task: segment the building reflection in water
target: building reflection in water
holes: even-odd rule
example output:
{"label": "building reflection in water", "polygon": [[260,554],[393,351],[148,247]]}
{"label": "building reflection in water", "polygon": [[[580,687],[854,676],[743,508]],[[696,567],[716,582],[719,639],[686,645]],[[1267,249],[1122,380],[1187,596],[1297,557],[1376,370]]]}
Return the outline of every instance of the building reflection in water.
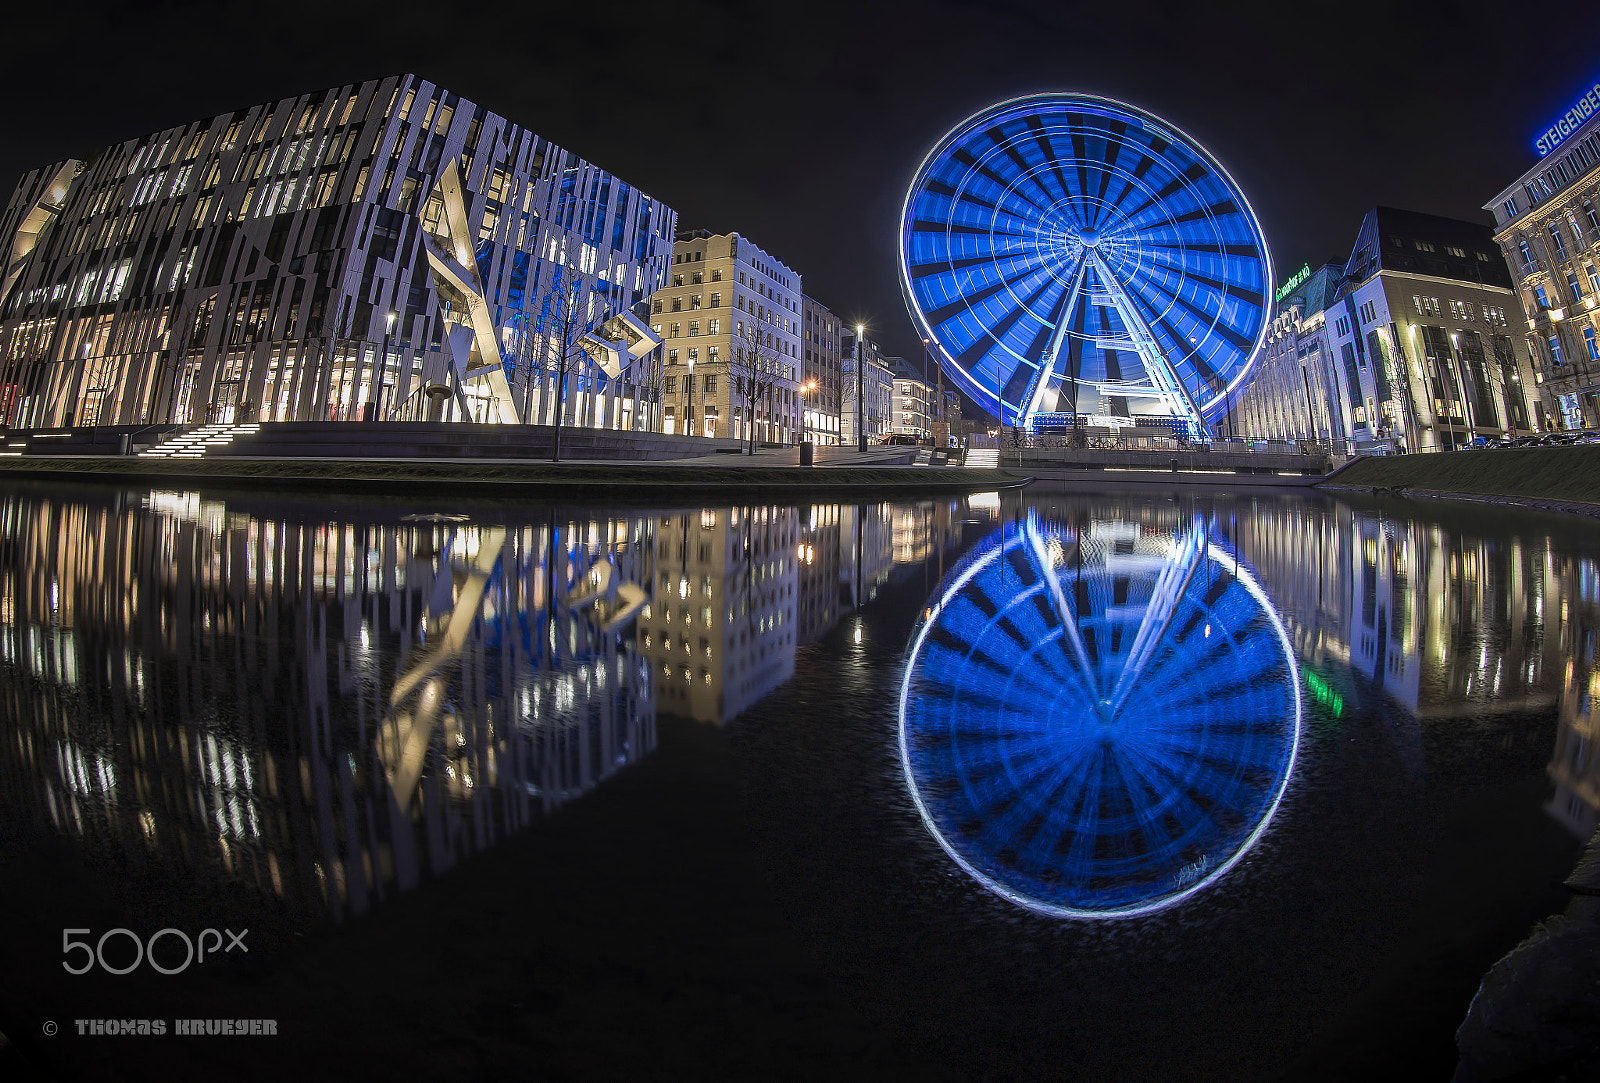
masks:
{"label": "building reflection in water", "polygon": [[1547,770],[1555,788],[1546,809],[1580,839],[1589,840],[1600,826],[1600,758],[1597,754],[1597,728],[1593,711],[1596,695],[1600,693],[1600,668],[1596,667],[1596,637],[1600,624],[1600,571],[1591,557],[1567,557],[1561,561],[1559,578],[1562,585],[1559,618],[1562,628],[1562,646],[1566,659],[1562,671],[1556,744]]}
{"label": "building reflection in water", "polygon": [[245,882],[293,910],[348,918],[506,838],[653,750],[658,710],[724,723],[793,676],[796,645],[825,636],[855,599],[846,573],[878,585],[903,561],[921,561],[972,515],[962,500],[906,505],[711,508],[665,514],[543,510],[487,515],[401,515],[381,504],[329,514],[315,499],[275,504],[183,492],[49,494],[40,489],[0,495],[0,815],[22,828],[64,835],[109,867],[154,868]]}
{"label": "building reflection in water", "polygon": [[[542,522],[478,523],[457,516],[364,523],[327,521],[305,504],[294,514],[262,515],[192,493],[153,492],[144,497],[7,494],[0,505],[0,717],[0,795],[11,823],[74,836],[81,847],[114,866],[216,873],[281,899],[289,909],[349,917],[505,838],[644,755],[656,744],[650,676],[625,627],[629,583],[647,582],[652,520],[640,516],[584,517],[551,513]],[[611,573],[599,591],[590,588],[602,567]]]}
{"label": "building reflection in water", "polygon": [[988,889],[1027,908],[1060,917],[1127,917],[1173,904],[1225,875],[1266,829],[1293,770],[1300,731],[1299,675],[1283,628],[1250,570],[1218,543],[1216,524],[1169,506],[1118,519],[1069,508],[1064,516],[1032,508],[979,544],[932,599],[907,663],[900,703],[900,746],[907,783],[929,830],[954,861]]}
{"label": "building reflection in water", "polygon": [[870,600],[898,568],[920,567],[958,543],[962,524],[972,515],[966,498],[898,504],[780,506],[756,505],[677,512],[654,521],[654,598],[637,620],[636,647],[652,668],[659,710],[717,724],[726,723],[787,682],[794,674],[796,649],[825,637],[861,599]]}
{"label": "building reflection in water", "polygon": [[1592,558],[1560,554],[1545,534],[1492,535],[1461,527],[1458,519],[1428,520],[1336,503],[1251,502],[1236,515],[1239,551],[1255,565],[1279,606],[1312,692],[1338,711],[1378,698],[1403,709],[1404,716],[1389,728],[1402,757],[1419,776],[1423,768],[1422,727],[1434,721],[1473,726],[1495,717],[1558,711],[1557,739],[1548,771],[1554,788],[1546,810],[1580,839],[1589,839],[1600,824],[1600,766],[1595,762],[1590,704],[1594,678],[1595,627],[1600,624],[1600,588]]}

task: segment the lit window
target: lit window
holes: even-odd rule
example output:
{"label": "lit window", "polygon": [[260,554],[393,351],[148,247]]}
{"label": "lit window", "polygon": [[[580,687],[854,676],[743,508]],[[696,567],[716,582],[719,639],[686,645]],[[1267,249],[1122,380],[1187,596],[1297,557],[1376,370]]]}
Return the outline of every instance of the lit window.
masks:
{"label": "lit window", "polygon": [[1554,248],[1558,258],[1563,259],[1567,259],[1567,253],[1562,233],[1556,223],[1553,222],[1549,224],[1548,229]]}

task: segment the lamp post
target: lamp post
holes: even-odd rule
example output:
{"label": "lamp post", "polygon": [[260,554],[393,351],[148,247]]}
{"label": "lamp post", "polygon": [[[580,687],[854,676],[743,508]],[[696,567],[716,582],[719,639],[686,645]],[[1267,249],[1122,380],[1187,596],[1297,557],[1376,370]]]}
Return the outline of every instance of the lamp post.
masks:
{"label": "lamp post", "polygon": [[867,449],[867,441],[864,426],[864,383],[862,339],[864,332],[864,325],[857,323],[856,328],[856,355],[858,383],[857,394],[857,423],[858,451],[864,453]]}
{"label": "lamp post", "polygon": [[817,381],[809,380],[802,387],[803,396],[802,403],[802,444],[809,438],[809,424],[808,409],[811,395],[817,386]]}
{"label": "lamp post", "polygon": [[688,361],[687,390],[687,405],[685,423],[685,430],[687,435],[695,435],[697,427],[693,404],[694,385],[695,381],[694,372],[694,358],[690,357]]}
{"label": "lamp post", "polygon": [[379,367],[377,391],[373,407],[373,421],[381,420],[385,382],[389,374],[389,357],[390,341],[396,321],[398,315],[391,309],[385,316],[385,330],[383,342],[383,351]]}

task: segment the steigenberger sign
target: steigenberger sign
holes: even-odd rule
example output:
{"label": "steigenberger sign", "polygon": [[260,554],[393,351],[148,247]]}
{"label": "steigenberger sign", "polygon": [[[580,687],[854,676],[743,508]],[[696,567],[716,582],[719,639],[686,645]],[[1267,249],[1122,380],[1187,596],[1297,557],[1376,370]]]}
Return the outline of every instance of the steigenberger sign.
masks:
{"label": "steigenberger sign", "polygon": [[1300,270],[1281,286],[1277,290],[1275,296],[1275,302],[1281,302],[1291,293],[1310,278],[1311,272],[1308,264],[1304,264]]}
{"label": "steigenberger sign", "polygon": [[1600,82],[1596,82],[1573,106],[1539,136],[1534,145],[1541,157],[1547,155],[1570,134],[1600,109]]}

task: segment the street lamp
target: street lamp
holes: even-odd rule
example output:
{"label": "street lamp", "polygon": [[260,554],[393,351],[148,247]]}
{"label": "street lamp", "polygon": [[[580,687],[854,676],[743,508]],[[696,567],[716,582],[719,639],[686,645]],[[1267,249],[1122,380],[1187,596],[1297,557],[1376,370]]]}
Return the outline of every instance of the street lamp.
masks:
{"label": "street lamp", "polygon": [[802,405],[802,443],[808,439],[809,433],[809,419],[808,412],[810,396],[817,386],[817,381],[809,380],[802,387],[803,396]]}
{"label": "street lamp", "polygon": [[867,449],[867,441],[864,426],[864,384],[862,339],[864,332],[864,325],[859,323],[856,326],[856,356],[858,381],[857,394],[857,419],[858,451],[864,453]]}
{"label": "street lamp", "polygon": [[694,381],[694,370],[695,358],[691,355],[688,359],[687,392],[688,396],[685,423],[685,432],[689,435],[696,435],[695,430],[697,428],[693,405]]}

